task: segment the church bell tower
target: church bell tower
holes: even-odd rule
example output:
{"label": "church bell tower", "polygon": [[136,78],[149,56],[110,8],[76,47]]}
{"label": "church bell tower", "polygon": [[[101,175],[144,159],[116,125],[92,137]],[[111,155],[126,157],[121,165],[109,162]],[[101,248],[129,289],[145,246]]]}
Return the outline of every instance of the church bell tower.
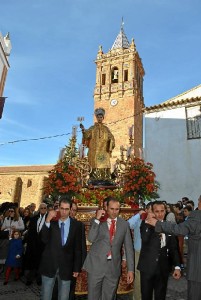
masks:
{"label": "church bell tower", "polygon": [[129,144],[129,128],[134,125],[133,133],[134,143],[134,148],[135,156],[139,156],[140,150],[138,149],[142,149],[143,133],[143,115],[142,110],[144,106],[143,91],[143,83],[144,69],[133,39],[130,44],[124,32],[123,24],[122,23],[120,31],[112,47],[107,53],[103,53],[102,46],[100,46],[95,62],[96,64],[96,82],[94,92],[94,108],[103,107],[106,111],[104,122],[110,129],[114,136],[116,145],[112,155],[112,162],[114,163],[116,159],[120,157],[120,147],[125,146]]}

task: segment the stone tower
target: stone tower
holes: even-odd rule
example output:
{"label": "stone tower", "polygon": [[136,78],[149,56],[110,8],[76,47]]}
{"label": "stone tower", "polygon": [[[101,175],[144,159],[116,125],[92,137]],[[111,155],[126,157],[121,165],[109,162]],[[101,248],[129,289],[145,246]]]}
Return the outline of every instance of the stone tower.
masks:
{"label": "stone tower", "polygon": [[139,149],[142,149],[143,129],[143,119],[142,108],[144,107],[143,94],[143,83],[144,69],[133,39],[130,44],[124,32],[123,24],[122,23],[120,31],[111,49],[107,53],[103,53],[102,46],[100,46],[95,62],[96,64],[96,82],[94,92],[94,108],[103,107],[106,111],[104,123],[109,127],[115,138],[116,144],[112,157],[112,164],[120,155],[120,147],[121,145],[125,146],[129,144],[129,127],[134,126],[134,147],[135,155],[139,157]]}

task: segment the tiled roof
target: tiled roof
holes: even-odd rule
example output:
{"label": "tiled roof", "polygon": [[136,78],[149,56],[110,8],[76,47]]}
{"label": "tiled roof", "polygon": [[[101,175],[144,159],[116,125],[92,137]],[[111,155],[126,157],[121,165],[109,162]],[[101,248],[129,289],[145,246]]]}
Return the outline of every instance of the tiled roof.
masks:
{"label": "tiled roof", "polygon": [[126,48],[127,50],[130,46],[129,42],[124,32],[123,27],[122,25],[119,33],[118,36],[117,36],[115,41],[111,49],[112,50],[122,48]]}
{"label": "tiled roof", "polygon": [[144,112],[147,113],[154,111],[162,110],[172,108],[183,105],[192,104],[201,101],[201,84],[193,88],[166,101],[160,104],[144,108]]}
{"label": "tiled roof", "polygon": [[47,172],[53,169],[54,165],[33,165],[31,166],[10,166],[0,167],[0,173],[8,173],[25,172]]}

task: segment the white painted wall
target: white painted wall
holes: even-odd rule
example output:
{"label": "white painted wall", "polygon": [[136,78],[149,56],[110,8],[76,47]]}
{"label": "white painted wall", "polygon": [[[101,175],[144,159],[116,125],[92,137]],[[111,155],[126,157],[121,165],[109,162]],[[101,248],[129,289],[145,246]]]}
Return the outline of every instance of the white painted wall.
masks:
{"label": "white painted wall", "polygon": [[161,200],[166,200],[167,202],[174,203],[181,199],[184,195],[195,201],[195,205],[197,205],[197,200],[201,192],[201,139],[187,140],[186,118],[185,109],[184,107],[169,110],[145,114],[145,160],[153,163],[155,172],[158,180],[161,186],[159,192]]}

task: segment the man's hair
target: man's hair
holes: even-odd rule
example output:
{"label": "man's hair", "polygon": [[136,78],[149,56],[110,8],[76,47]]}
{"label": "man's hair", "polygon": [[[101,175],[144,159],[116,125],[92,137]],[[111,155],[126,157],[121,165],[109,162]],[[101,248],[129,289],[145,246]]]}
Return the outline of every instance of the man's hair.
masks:
{"label": "man's hair", "polygon": [[66,203],[70,205],[70,209],[72,206],[72,197],[66,195],[62,195],[61,197],[60,195],[59,202],[59,206],[61,206],[61,203]]}
{"label": "man's hair", "polygon": [[183,208],[185,209],[189,211],[189,212],[193,210],[192,206],[191,205],[187,205]]}
{"label": "man's hair", "polygon": [[153,207],[153,203],[155,202],[150,202],[148,203],[147,203],[145,208],[148,210],[151,206],[151,209]]}
{"label": "man's hair", "polygon": [[164,202],[159,200],[155,200],[157,201],[152,202],[152,210],[155,204],[156,205],[163,205],[166,210],[166,206]]}
{"label": "man's hair", "polygon": [[120,202],[118,199],[111,196],[107,196],[109,197],[105,198],[103,202],[107,202],[107,207],[111,201],[118,202]]}
{"label": "man's hair", "polygon": [[179,202],[177,202],[174,206],[176,207],[174,208],[179,208],[180,211],[183,207],[183,205]]}
{"label": "man's hair", "polygon": [[43,202],[41,204],[40,202],[39,209],[41,208],[41,206],[45,206],[47,209],[47,204]]}
{"label": "man's hair", "polygon": [[187,205],[192,205],[194,208],[195,204],[193,200],[189,200],[186,204]]}

